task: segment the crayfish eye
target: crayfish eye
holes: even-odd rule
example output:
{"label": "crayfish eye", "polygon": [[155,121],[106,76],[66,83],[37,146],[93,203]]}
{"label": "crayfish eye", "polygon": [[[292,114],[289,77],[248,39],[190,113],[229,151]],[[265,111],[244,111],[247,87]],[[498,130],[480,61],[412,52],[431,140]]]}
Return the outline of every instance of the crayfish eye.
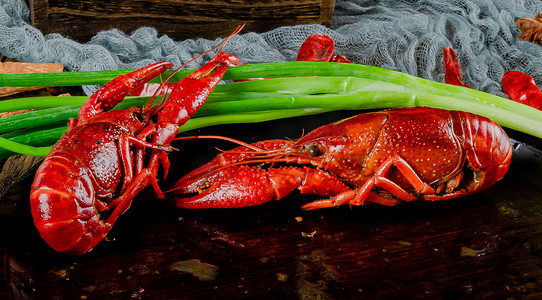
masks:
{"label": "crayfish eye", "polygon": [[315,143],[311,144],[310,144],[307,149],[308,149],[308,154],[311,156],[318,156],[322,155],[324,151],[323,150],[320,146],[319,144]]}

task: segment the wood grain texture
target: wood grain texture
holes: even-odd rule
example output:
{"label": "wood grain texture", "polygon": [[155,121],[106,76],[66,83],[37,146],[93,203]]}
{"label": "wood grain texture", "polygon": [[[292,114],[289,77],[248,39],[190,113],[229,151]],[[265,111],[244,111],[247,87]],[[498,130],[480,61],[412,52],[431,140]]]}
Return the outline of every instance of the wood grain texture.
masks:
{"label": "wood grain texture", "polygon": [[130,0],[100,1],[40,0],[29,0],[31,23],[45,34],[50,33],[59,33],[69,38],[82,42],[86,42],[99,31],[117,28],[128,34],[141,27],[148,26],[156,28],[160,35],[166,35],[175,40],[202,38],[210,39],[227,36],[240,24],[246,24],[244,32],[264,32],[281,26],[314,23],[330,26],[334,5],[334,0],[265,0],[243,1],[228,0],[212,1],[196,1],[174,0],[169,1],[147,0],[134,1]]}
{"label": "wood grain texture", "polygon": [[[29,73],[52,72],[61,72],[64,70],[64,66],[60,64],[48,63],[35,63],[15,62],[11,62],[0,62],[0,73],[4,74],[21,73]],[[44,87],[0,87],[0,98],[9,96],[27,91],[38,90]]]}

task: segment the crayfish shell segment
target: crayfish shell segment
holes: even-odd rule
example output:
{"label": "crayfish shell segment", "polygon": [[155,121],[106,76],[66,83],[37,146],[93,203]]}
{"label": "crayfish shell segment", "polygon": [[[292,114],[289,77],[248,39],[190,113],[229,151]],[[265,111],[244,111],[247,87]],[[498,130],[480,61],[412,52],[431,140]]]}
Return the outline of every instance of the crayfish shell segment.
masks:
{"label": "crayfish shell segment", "polygon": [[54,250],[68,254],[81,255],[92,249],[98,242],[102,240],[110,229],[100,218],[98,211],[95,206],[94,190],[91,179],[86,169],[79,164],[74,163],[72,158],[57,154],[47,158],[37,171],[30,195],[31,210],[35,224],[42,237]]}
{"label": "crayfish shell segment", "polygon": [[[317,128],[298,140],[292,147],[298,149],[299,153],[306,154],[313,157],[312,164],[315,168],[323,169],[347,182],[355,183],[367,181],[369,170],[367,170],[365,164],[371,153],[375,147],[383,127],[389,119],[388,115],[384,113],[370,113],[366,114],[362,114]],[[297,153],[291,153],[293,157]]]}
{"label": "crayfish shell segment", "polygon": [[175,184],[174,188],[177,192],[177,196],[174,201],[177,207],[198,209],[205,208],[235,208],[256,205],[268,202],[276,198],[276,192],[273,185],[269,180],[269,176],[267,171],[256,167],[242,166],[234,166],[221,169],[206,176],[184,181],[180,181]]}
{"label": "crayfish shell segment", "polygon": [[479,192],[488,188],[504,177],[508,170],[510,165],[512,154],[512,145],[505,131],[495,122],[487,118],[464,112],[454,111],[452,114],[454,122],[454,130],[456,135],[462,138],[468,164],[467,169],[473,173],[466,177],[464,185],[469,193]]}

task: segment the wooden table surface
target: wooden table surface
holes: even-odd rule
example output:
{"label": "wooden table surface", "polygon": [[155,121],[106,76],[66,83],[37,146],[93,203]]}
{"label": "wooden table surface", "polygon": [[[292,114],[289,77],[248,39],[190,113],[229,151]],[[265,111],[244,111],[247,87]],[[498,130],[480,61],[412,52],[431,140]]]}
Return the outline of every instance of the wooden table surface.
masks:
{"label": "wooden table surface", "polygon": [[[295,193],[285,199],[256,207],[224,210],[189,210],[176,208],[152,197],[151,191],[145,192],[133,202],[131,209],[118,220],[108,238],[88,254],[74,257],[55,253],[41,239],[33,224],[28,205],[28,190],[32,177],[20,184],[1,203],[3,214],[0,220],[0,298],[29,299],[228,299],[236,298],[325,299],[414,299],[421,298],[454,299],[486,298],[491,299],[524,296],[528,299],[542,298],[542,173],[540,153],[528,152],[522,157],[515,154],[511,169],[504,179],[486,192],[465,198],[448,201],[404,203],[395,207],[368,205],[361,207],[344,207],[305,212],[298,207],[315,197]],[[351,114],[342,112],[245,126],[224,126],[205,129],[197,133],[217,133],[243,139],[248,142],[267,138],[300,137],[302,128],[308,130]],[[171,156],[175,171],[164,185],[208,160],[217,153],[214,146],[226,149],[232,146],[225,142],[197,140],[175,144],[182,150]],[[512,137],[540,148],[540,141],[512,132]]]}

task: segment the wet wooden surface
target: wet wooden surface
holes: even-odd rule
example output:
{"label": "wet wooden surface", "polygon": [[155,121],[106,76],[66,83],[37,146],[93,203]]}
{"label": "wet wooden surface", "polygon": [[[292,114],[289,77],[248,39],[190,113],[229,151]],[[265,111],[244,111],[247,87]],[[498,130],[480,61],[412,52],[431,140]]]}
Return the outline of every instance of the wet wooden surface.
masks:
{"label": "wet wooden surface", "polygon": [[[540,182],[542,157],[537,153],[515,158],[510,171],[503,180],[486,192],[466,198],[442,202],[425,202],[405,203],[392,208],[369,204],[363,207],[345,207],[306,212],[299,209],[300,205],[316,197],[293,194],[284,200],[250,208],[223,210],[194,210],[178,209],[152,197],[150,190],[137,198],[128,212],[119,219],[107,239],[86,255],[73,257],[55,253],[42,241],[33,225],[28,206],[29,181],[24,182],[11,192],[11,196],[1,200],[2,213],[0,231],[0,298],[61,299],[238,299],[242,298],[315,299],[416,299],[420,298],[457,299],[485,298],[490,299],[516,298],[537,299],[542,298],[542,186]],[[223,134],[249,141],[266,138],[299,137],[302,128],[308,130],[352,113],[335,113],[247,126],[222,126],[197,132]],[[198,140],[179,143],[180,152],[172,156],[175,172],[171,176],[171,180],[209,160],[216,152],[214,145],[224,149],[231,147],[228,143]],[[540,148],[539,140],[512,133],[512,137],[529,142]]]}

